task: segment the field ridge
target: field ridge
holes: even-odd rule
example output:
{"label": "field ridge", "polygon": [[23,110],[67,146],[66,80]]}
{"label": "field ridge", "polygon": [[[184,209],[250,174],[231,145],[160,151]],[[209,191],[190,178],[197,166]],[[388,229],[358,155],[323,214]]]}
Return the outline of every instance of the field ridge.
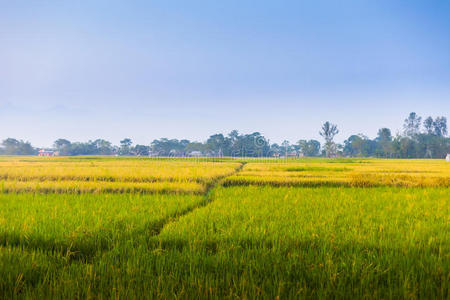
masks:
{"label": "field ridge", "polygon": [[166,225],[176,222],[179,218],[191,213],[197,209],[204,207],[212,202],[213,198],[211,197],[212,191],[215,187],[222,185],[227,177],[233,176],[237,174],[242,171],[247,162],[243,160],[237,168],[236,168],[234,173],[221,176],[217,177],[206,185],[206,188],[204,194],[203,200],[199,202],[195,205],[187,208],[174,216],[169,217],[165,220],[162,220],[159,225],[154,228],[153,232],[153,236],[158,236]]}
{"label": "field ridge", "polygon": [[[423,160],[367,160],[363,163],[317,160],[267,162],[241,158],[226,162],[168,161],[120,160],[109,162],[97,158],[88,162],[80,158],[75,165],[64,162],[49,164],[37,158],[30,158],[33,164],[12,158],[0,163],[0,298],[15,299],[58,298],[81,299],[160,299],[223,298],[308,299],[312,298],[399,299],[448,299],[449,291],[449,199],[450,165],[442,161]],[[145,182],[149,177],[158,178],[158,182]],[[94,180],[109,177],[115,180],[109,181]],[[158,191],[150,194],[143,188]]]}

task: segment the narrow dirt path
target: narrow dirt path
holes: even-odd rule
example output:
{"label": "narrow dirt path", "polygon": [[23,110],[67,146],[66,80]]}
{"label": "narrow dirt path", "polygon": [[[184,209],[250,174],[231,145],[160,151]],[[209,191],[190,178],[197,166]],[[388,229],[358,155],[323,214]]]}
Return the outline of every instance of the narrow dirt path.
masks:
{"label": "narrow dirt path", "polygon": [[209,204],[213,201],[212,196],[211,198],[212,191],[215,187],[220,186],[224,178],[235,175],[241,171],[247,162],[240,162],[240,167],[236,168],[234,173],[218,177],[206,185],[206,187],[203,198],[197,205],[187,208],[184,210],[163,220],[154,226],[152,232],[152,236],[156,236],[160,234],[160,233],[166,225],[170,223],[175,222],[181,217],[186,215],[192,212],[197,209],[204,207]]}

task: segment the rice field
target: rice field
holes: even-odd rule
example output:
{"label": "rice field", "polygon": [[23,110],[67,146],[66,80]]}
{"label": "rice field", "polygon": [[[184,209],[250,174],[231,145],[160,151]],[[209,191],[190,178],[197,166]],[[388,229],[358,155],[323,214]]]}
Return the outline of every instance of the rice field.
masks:
{"label": "rice field", "polygon": [[356,187],[391,186],[416,187],[450,187],[449,165],[443,161],[421,160],[402,160],[362,159],[358,160],[352,159],[321,160],[317,159],[303,162],[293,161],[289,163],[275,163],[257,162],[246,164],[242,171],[226,179],[225,185],[241,185],[252,184],[284,186],[352,186]]}
{"label": "rice field", "polygon": [[173,159],[84,157],[72,158],[1,157],[0,165],[0,298],[26,299],[45,298],[153,299],[242,298],[288,299],[332,298],[407,299],[450,299],[450,164],[437,160],[325,159],[272,160],[252,159]]}
{"label": "rice field", "polygon": [[199,160],[162,160],[140,159],[83,158],[29,158],[11,157],[13,158],[0,160],[0,176],[2,193],[27,192],[50,193],[159,193],[203,193],[216,179],[233,174],[241,165],[237,162],[224,162],[218,163]]}

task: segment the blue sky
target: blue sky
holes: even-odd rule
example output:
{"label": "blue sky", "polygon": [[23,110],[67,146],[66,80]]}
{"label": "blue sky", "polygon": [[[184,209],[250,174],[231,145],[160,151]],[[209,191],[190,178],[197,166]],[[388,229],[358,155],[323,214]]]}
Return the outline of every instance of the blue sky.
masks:
{"label": "blue sky", "polygon": [[0,139],[14,137],[31,141],[34,145],[50,146],[55,139],[63,137],[77,142],[102,137],[117,143],[124,137],[131,137],[136,143],[149,144],[155,137],[184,138],[202,141],[212,134],[237,129],[241,132],[259,131],[274,142],[314,138],[321,140],[318,132],[322,123],[328,120],[337,124],[341,132],[336,138],[340,141],[355,133],[363,133],[374,138],[379,127],[388,127],[396,132],[409,112],[414,111],[423,116],[450,116],[450,1],[138,1],[0,1]]}

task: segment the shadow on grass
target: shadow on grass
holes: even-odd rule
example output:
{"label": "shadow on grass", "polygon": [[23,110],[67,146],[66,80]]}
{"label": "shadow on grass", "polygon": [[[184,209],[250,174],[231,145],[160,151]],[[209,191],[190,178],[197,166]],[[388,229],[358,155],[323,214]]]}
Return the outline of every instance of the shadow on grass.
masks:
{"label": "shadow on grass", "polygon": [[[88,263],[92,262],[95,256],[102,252],[111,250],[119,244],[128,241],[133,241],[142,238],[147,239],[158,235],[167,223],[174,221],[180,217],[186,215],[194,210],[205,206],[212,201],[211,190],[223,180],[227,175],[216,178],[207,183],[203,199],[193,205],[181,210],[149,223],[141,225],[132,231],[120,230],[127,227],[125,221],[115,225],[114,230],[103,230],[93,231],[86,234],[82,234],[75,238],[63,235],[58,238],[51,238],[36,234],[27,235],[19,233],[9,232],[4,232],[0,233],[0,246],[14,246],[32,250],[46,251],[50,253],[57,253],[65,258],[69,261],[76,260],[80,260]],[[234,173],[241,171],[245,163],[241,163]]]}
{"label": "shadow on grass", "polygon": [[[140,282],[144,278],[153,284],[148,289],[159,293],[148,297],[170,298],[174,294],[182,298],[215,297],[255,298],[260,297],[273,299],[277,297],[284,298],[333,298],[348,299],[352,297],[363,298],[385,298],[389,299],[410,298],[445,299],[449,292],[448,281],[449,263],[445,259],[439,246],[405,247],[368,245],[355,242],[334,243],[322,240],[287,240],[279,241],[240,239],[215,241],[209,238],[202,241],[181,239],[159,239],[155,237],[135,249],[123,248],[109,253],[101,259],[113,262],[120,261],[124,256],[129,258],[126,263],[132,272],[130,282]],[[113,280],[107,272],[104,279],[109,281]],[[162,287],[156,284],[163,281]]]}

